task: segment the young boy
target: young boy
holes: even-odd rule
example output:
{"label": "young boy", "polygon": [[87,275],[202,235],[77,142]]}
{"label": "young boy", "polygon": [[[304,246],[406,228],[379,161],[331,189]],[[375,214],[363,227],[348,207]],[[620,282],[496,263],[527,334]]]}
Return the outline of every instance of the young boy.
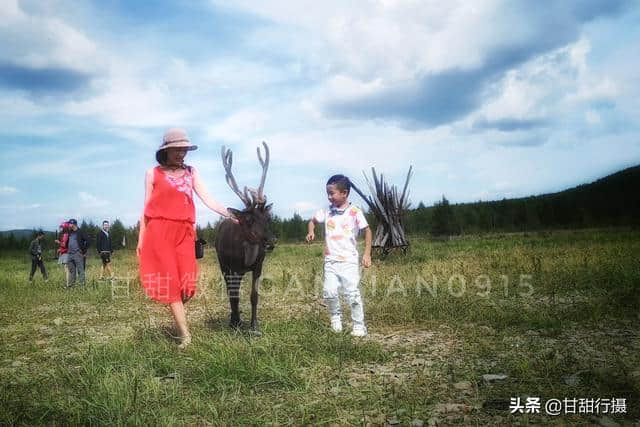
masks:
{"label": "young boy", "polygon": [[351,185],[349,179],[342,175],[333,175],[326,184],[326,191],[330,205],[328,209],[317,211],[308,224],[308,233],[305,239],[309,242],[315,239],[315,223],[325,223],[324,274],[323,295],[330,311],[332,329],[336,332],[342,332],[341,313],[339,295],[339,289],[341,288],[351,308],[351,313],[353,328],[351,335],[359,337],[367,336],[367,331],[364,320],[363,304],[359,286],[360,277],[359,272],[358,254],[356,244],[359,231],[365,230],[365,246],[362,262],[363,266],[367,268],[371,266],[371,250],[372,234],[361,209],[354,206],[348,201]]}

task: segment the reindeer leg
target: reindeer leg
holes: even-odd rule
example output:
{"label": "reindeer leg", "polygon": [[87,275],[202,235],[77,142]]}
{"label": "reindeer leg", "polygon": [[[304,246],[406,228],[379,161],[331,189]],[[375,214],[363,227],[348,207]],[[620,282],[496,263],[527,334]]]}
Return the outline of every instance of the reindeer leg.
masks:
{"label": "reindeer leg", "polygon": [[251,311],[252,309],[251,318],[251,334],[255,336],[262,336],[258,326],[257,313],[257,308],[259,296],[258,291],[259,280],[261,275],[261,268],[258,268],[252,272],[252,279],[251,302]]}
{"label": "reindeer leg", "polygon": [[242,275],[230,272],[224,274],[226,285],[226,287],[230,305],[231,313],[229,326],[232,328],[240,328],[241,322],[239,311],[239,301],[240,297],[239,292],[240,286],[242,279]]}

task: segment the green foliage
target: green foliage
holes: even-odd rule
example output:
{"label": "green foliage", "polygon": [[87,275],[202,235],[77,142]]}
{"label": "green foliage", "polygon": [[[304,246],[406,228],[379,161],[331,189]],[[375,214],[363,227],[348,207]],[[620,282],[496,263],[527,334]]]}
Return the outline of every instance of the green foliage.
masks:
{"label": "green foliage", "polygon": [[442,200],[434,205],[431,229],[431,234],[436,236],[458,234],[458,228],[455,216],[453,210],[450,205],[448,200],[443,195]]}
{"label": "green foliage", "polygon": [[91,221],[87,222],[84,218],[79,225],[79,229],[85,233],[89,242],[88,251],[95,251],[96,238],[97,234],[101,228],[101,222],[99,227]]}
{"label": "green foliage", "polygon": [[[429,208],[421,200],[416,208],[408,211],[405,218],[406,233],[422,235],[444,235],[471,234],[484,232],[529,231],[548,229],[572,229],[617,226],[640,226],[640,177],[640,165],[624,170],[591,183],[557,193],[516,199],[457,204],[451,205],[445,196]],[[274,215],[271,225],[272,230],[280,242],[302,242],[306,236],[308,219],[295,213],[292,218],[285,219]],[[111,226],[116,249],[121,245],[122,235],[126,236],[127,248],[136,248],[139,226],[125,227],[117,218]],[[5,232],[0,234],[0,250],[27,249],[32,230],[18,230],[19,236]],[[198,236],[212,245],[215,239],[217,223],[197,227]],[[82,220],[80,228],[86,232],[93,243],[101,226]],[[371,213],[367,213],[367,219],[372,229],[376,228],[377,222]],[[316,227],[316,239],[323,240],[323,227]]]}
{"label": "green foliage", "polygon": [[[117,250],[122,249],[122,242],[123,238],[126,234],[126,230],[122,222],[117,218],[111,223],[109,232],[112,239],[113,250]],[[100,227],[102,227],[102,223],[100,223]]]}
{"label": "green foliage", "polygon": [[[50,281],[26,282],[30,261],[24,252],[7,253],[0,260],[0,300],[9,301],[0,312],[3,355],[0,365],[0,425],[144,425],[383,424],[385,417],[395,416],[406,426],[415,418],[426,420],[439,416],[435,405],[457,401],[477,408],[459,422],[466,425],[501,425],[526,420],[525,415],[510,418],[506,410],[495,413],[482,409],[484,403],[516,396],[538,396],[544,399],[577,396],[627,398],[629,414],[611,416],[618,422],[638,419],[640,392],[637,308],[640,304],[639,231],[606,229],[598,230],[483,235],[439,242],[411,235],[412,249],[405,257],[393,255],[363,271],[362,286],[370,337],[361,341],[329,331],[326,307],[322,306],[322,244],[281,244],[266,260],[259,307],[263,336],[258,339],[227,329],[228,303],[211,249],[199,263],[201,272],[197,295],[186,308],[195,342],[183,352],[167,334],[173,326],[166,308],[147,301],[136,278],[137,261],[133,250],[117,251],[112,260],[120,285],[133,277],[124,294],[113,294],[110,283],[96,281],[101,263],[96,256],[89,256],[86,289],[62,290],[62,273],[54,261],[46,260]],[[486,373],[506,373],[508,380],[487,386],[481,378]],[[249,279],[243,281],[241,301],[243,313],[249,315]],[[567,425],[582,425],[590,421],[587,415],[557,418]],[[470,393],[457,392],[454,383],[470,381]],[[580,383],[569,386],[565,378],[577,374]]]}
{"label": "green foliage", "polygon": [[504,199],[497,201],[468,203],[452,205],[445,203],[445,198],[431,207],[425,207],[421,201],[417,209],[408,211],[407,230],[412,233],[426,234],[430,232],[434,234],[471,234],[481,232],[512,231],[526,231],[548,229],[572,229],[615,226],[640,226],[640,193],[635,189],[640,188],[640,166],[627,169],[594,182],[557,193],[516,199]]}

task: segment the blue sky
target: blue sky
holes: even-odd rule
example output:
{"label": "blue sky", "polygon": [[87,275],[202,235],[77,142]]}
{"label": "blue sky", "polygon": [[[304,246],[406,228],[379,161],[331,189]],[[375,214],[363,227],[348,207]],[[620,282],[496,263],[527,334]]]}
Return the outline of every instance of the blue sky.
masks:
{"label": "blue sky", "polygon": [[[594,180],[640,161],[640,3],[632,1],[421,1],[409,0],[225,2],[221,0],[160,2],[4,0],[0,15],[0,138],[4,166],[0,186],[0,230],[40,227],[50,230],[69,216],[95,221],[118,218],[133,226],[142,212],[144,171],[154,165],[154,154],[166,127],[185,127],[199,148],[186,159],[199,169],[212,196],[228,206],[240,207],[240,202],[225,183],[219,151],[223,144],[234,150],[234,173],[240,185],[257,186],[259,172],[255,149],[263,139],[271,148],[271,165],[264,190],[279,216],[290,217],[295,211],[306,217],[326,203],[324,184],[331,174],[344,172],[363,187],[362,171],[374,166],[392,182],[401,185],[409,165],[414,166],[410,200],[430,205],[444,194],[452,203],[526,196],[556,191]],[[198,223],[214,222],[217,216],[198,204]]]}

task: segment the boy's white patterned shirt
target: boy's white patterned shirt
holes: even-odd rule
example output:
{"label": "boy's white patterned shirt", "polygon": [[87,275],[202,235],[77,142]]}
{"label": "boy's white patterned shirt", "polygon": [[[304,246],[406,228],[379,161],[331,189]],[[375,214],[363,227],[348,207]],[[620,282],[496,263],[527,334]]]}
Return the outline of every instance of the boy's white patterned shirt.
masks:
{"label": "boy's white patterned shirt", "polygon": [[345,262],[358,264],[359,261],[357,249],[357,238],[360,230],[369,226],[361,209],[350,204],[343,211],[339,211],[331,207],[325,210],[319,210],[314,214],[313,219],[319,223],[324,223],[325,235],[325,242],[324,255],[326,260]]}

